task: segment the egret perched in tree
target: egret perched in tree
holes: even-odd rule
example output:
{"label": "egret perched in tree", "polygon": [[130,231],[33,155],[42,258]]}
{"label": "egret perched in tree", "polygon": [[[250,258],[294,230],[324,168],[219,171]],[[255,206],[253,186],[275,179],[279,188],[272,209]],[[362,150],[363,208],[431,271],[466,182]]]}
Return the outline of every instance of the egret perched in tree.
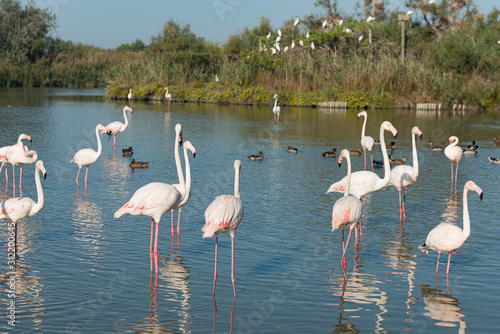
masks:
{"label": "egret perched in tree", "polygon": [[314,50],[315,48],[315,47],[314,43],[311,43],[311,49]]}
{"label": "egret perched in tree", "polygon": [[353,31],[351,30],[348,28],[347,27],[344,31],[347,33],[351,33]]}
{"label": "egret perched in tree", "polygon": [[322,24],[322,28],[326,28],[325,27],[327,24],[327,20],[324,20]]}
{"label": "egret perched in tree", "polygon": [[266,39],[269,39],[271,37],[271,33],[270,31],[266,37]]}
{"label": "egret perched in tree", "polygon": [[427,3],[430,4],[434,4],[435,2],[435,0],[431,0]]}
{"label": "egret perched in tree", "polygon": [[375,18],[371,16],[368,17],[366,22],[370,22],[375,20]]}
{"label": "egret perched in tree", "polygon": [[282,35],[282,33],[280,29],[278,29],[278,34],[280,38]]}
{"label": "egret perched in tree", "polygon": [[306,35],[306,39],[309,39],[310,35],[309,30]]}
{"label": "egret perched in tree", "polygon": [[410,10],[405,14],[408,16],[412,15],[414,12]]}
{"label": "egret perched in tree", "polygon": [[291,50],[292,49],[295,47],[295,43],[293,39],[291,46]]}
{"label": "egret perched in tree", "polygon": [[343,20],[339,20],[338,25],[338,26],[342,26],[343,22]]}
{"label": "egret perched in tree", "polygon": [[299,18],[297,16],[296,19],[294,22],[294,26],[297,26],[299,22]]}
{"label": "egret perched in tree", "polygon": [[[304,43],[303,40],[300,40],[299,43],[301,47],[304,47]],[[500,44],[500,41],[499,42]]]}
{"label": "egret perched in tree", "polygon": [[287,45],[284,49],[284,52],[287,52],[288,51],[288,47]]}
{"label": "egret perched in tree", "polygon": [[358,39],[359,42],[361,42],[363,38],[363,35],[361,35]]}
{"label": "egret perched in tree", "polygon": [[272,50],[272,54],[275,55],[276,54],[276,50],[273,46],[271,49]]}

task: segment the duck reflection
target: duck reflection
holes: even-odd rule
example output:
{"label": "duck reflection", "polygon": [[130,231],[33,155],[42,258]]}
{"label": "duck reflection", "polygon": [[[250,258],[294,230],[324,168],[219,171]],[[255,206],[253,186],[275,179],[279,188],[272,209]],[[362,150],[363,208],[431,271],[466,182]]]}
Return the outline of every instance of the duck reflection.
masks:
{"label": "duck reflection", "polygon": [[462,309],[459,305],[458,299],[449,294],[440,294],[438,289],[432,289],[429,285],[423,284],[420,287],[424,303],[426,304],[425,309],[427,311],[424,315],[432,319],[437,321],[435,324],[442,327],[459,327],[458,333],[465,333],[466,323],[464,319],[465,314],[461,313]]}
{"label": "duck reflection", "polygon": [[83,255],[79,260],[83,263],[86,263],[95,266],[99,266],[102,259],[102,249],[105,245],[103,243],[104,239],[104,225],[102,209],[97,205],[91,202],[86,199],[82,199],[78,196],[75,197],[72,208],[72,219],[76,236],[75,235],[76,244],[84,248]]}
{"label": "duck reflection", "polygon": [[[407,309],[406,313],[408,317],[414,315],[414,306],[416,298],[412,294],[415,286],[414,283],[416,267],[415,254],[416,249],[408,239],[408,233],[401,229],[399,229],[397,238],[395,238],[391,235],[386,235],[386,239],[383,243],[384,247],[382,255],[388,259],[384,264],[395,270],[392,274],[403,277],[408,281],[408,295],[405,304]],[[411,322],[411,319],[407,319],[408,322]]]}

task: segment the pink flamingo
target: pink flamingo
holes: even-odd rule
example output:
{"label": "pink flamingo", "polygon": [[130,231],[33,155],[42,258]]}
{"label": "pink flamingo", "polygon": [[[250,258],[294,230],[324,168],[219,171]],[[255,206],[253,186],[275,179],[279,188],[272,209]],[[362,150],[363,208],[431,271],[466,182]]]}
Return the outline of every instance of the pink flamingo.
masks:
{"label": "pink flamingo", "polygon": [[20,177],[19,186],[22,196],[22,170],[23,164],[31,164],[36,162],[38,158],[36,151],[30,150],[22,142],[25,138],[31,142],[31,137],[25,134],[21,134],[18,139],[18,142],[10,147],[7,151],[6,156],[6,160],[12,165],[13,169],[13,189],[15,193],[15,165],[20,165]]}
{"label": "pink flamingo", "polygon": [[467,193],[469,190],[473,190],[477,192],[481,200],[483,199],[483,192],[473,181],[469,181],[464,185],[463,198],[463,230],[459,227],[453,224],[442,222],[430,231],[423,246],[420,247],[422,251],[428,253],[429,249],[438,252],[437,264],[435,273],[438,274],[440,252],[448,253],[448,260],[446,274],[448,278],[451,254],[462,246],[469,236],[470,234],[470,220],[468,208]]}
{"label": "pink flamingo", "polygon": [[[181,211],[184,205],[188,202],[190,198],[191,186],[191,176],[190,165],[188,156],[187,152],[188,148],[192,153],[194,158],[196,157],[196,150],[190,141],[186,141],[183,146],[184,152],[185,161],[186,175],[186,179],[185,192],[182,200],[176,208],[178,211],[177,234],[179,236],[180,232],[180,221]],[[171,232],[172,238],[174,234],[173,225],[173,210],[171,210],[172,221]],[[179,184],[173,184],[179,190],[177,191],[181,192],[181,188]]]}
{"label": "pink flamingo", "polygon": [[[350,154],[348,150],[343,149],[338,159],[339,168],[344,157],[347,161],[347,176],[346,186],[343,197],[339,198],[334,204],[332,212],[332,231],[342,227],[343,256],[342,254],[341,264],[344,268],[346,267],[345,254],[353,227],[360,221],[362,214],[362,203],[360,199],[349,194],[351,178],[351,165]],[[347,241],[344,247],[344,230],[345,226],[350,228]]]}
{"label": "pink flamingo", "polygon": [[172,95],[168,92],[168,87],[165,87],[164,90],[166,90],[165,97],[166,101],[167,99],[168,105],[168,112],[169,110],[170,103],[172,99]]}
{"label": "pink flamingo", "polygon": [[[416,134],[422,139],[422,132],[416,126],[411,129],[412,138],[413,166],[403,165],[397,166],[392,169],[391,174],[391,178],[389,184],[393,186],[399,190],[399,205],[400,223],[405,220],[405,204],[407,189],[416,182],[419,172],[418,158],[417,154],[416,143]],[[403,201],[401,201],[401,189],[404,189],[404,194]],[[400,219],[403,217],[403,220]]]}
{"label": "pink flamingo", "polygon": [[458,164],[460,161],[462,157],[462,150],[458,145],[459,141],[458,137],[454,136],[450,136],[452,137],[449,137],[449,145],[445,148],[444,153],[451,163],[451,181],[453,185],[453,163],[456,163],[455,184],[456,186],[458,171]]}
{"label": "pink flamingo", "polygon": [[132,93],[132,87],[131,89],[130,87],[129,92],[127,95],[128,100],[130,104],[133,102],[134,97]]}
{"label": "pink flamingo", "polygon": [[[395,138],[397,135],[397,131],[391,123],[385,120],[380,127],[380,139],[383,156],[385,175],[383,179],[382,179],[375,173],[371,171],[358,171],[351,174],[350,192],[354,197],[360,198],[367,194],[378,190],[386,186],[390,180],[390,165],[386,148],[384,136],[384,130],[391,131]],[[334,192],[338,192],[343,193],[347,185],[347,176],[341,180],[331,185],[327,192],[327,193]]]}
{"label": "pink flamingo", "polygon": [[18,197],[12,198],[0,203],[0,219],[10,219],[14,225],[14,244],[17,249],[17,221],[33,216],[43,208],[44,204],[44,196],[39,173],[41,171],[45,179],[47,174],[42,160],[38,160],[35,165],[35,180],[37,192],[38,202],[35,203],[31,198],[25,197]]}
{"label": "pink flamingo", "polygon": [[113,135],[114,137],[114,153],[116,149],[116,136],[117,134],[125,131],[128,126],[128,120],[127,116],[126,111],[133,113],[133,111],[130,107],[126,106],[123,109],[123,113],[125,121],[125,123],[124,124],[118,121],[113,122],[107,125],[101,132],[101,133],[105,133],[106,132],[109,136]]}
{"label": "pink flamingo", "polygon": [[235,174],[234,189],[234,196],[230,195],[221,195],[215,198],[213,202],[208,206],[205,212],[205,224],[202,228],[203,234],[203,238],[212,237],[215,233],[216,237],[215,250],[215,262],[214,279],[213,294],[215,294],[215,287],[217,276],[217,256],[218,234],[229,232],[231,237],[231,278],[233,286],[234,297],[236,298],[235,288],[234,265],[234,234],[243,216],[243,208],[240,196],[239,185],[240,182],[241,160],[235,160],[234,165]]}
{"label": "pink flamingo", "polygon": [[89,166],[90,165],[97,161],[101,154],[102,150],[102,146],[99,134],[99,131],[105,130],[105,128],[102,124],[98,124],[95,129],[97,139],[98,147],[97,152],[90,148],[85,148],[78,151],[71,160],[70,163],[74,162],[78,165],[79,169],[76,178],[77,188],[79,184],[78,180],[80,171],[82,166],[86,166],[85,183],[85,190],[87,186],[87,178]]}
{"label": "pink flamingo", "polygon": [[358,119],[359,117],[364,116],[364,120],[362,129],[361,138],[361,144],[363,148],[364,154],[364,170],[366,170],[366,150],[370,150],[371,159],[372,171],[374,171],[373,159],[372,152],[372,148],[374,144],[374,139],[370,136],[365,136],[365,131],[367,120],[367,115],[366,111],[363,111],[357,114]]}
{"label": "pink flamingo", "polygon": [[[153,269],[153,259],[154,257],[156,273],[158,270],[158,265],[157,261],[158,257],[157,250],[159,223],[163,214],[178,207],[183,198],[182,193],[185,193],[185,185],[177,142],[182,146],[182,125],[178,123],[175,127],[176,136],[175,137],[175,159],[179,181],[179,185],[180,191],[174,186],[166,183],[154,182],[148,184],[138,189],[131,198],[130,200],[114,213],[114,218],[118,218],[125,214],[136,215],[143,215],[151,217],[150,257],[151,265],[151,272]],[[153,230],[156,221],[156,231],[153,251]]]}

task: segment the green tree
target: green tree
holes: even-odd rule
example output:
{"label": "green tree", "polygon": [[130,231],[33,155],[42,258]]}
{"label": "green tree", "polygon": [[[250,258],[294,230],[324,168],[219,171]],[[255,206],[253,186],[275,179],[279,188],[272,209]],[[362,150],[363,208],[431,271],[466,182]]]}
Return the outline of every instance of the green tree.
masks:
{"label": "green tree", "polygon": [[56,16],[45,9],[36,8],[33,1],[23,7],[19,0],[0,0],[0,40],[2,41],[0,45],[0,53],[5,56],[11,61],[17,63],[33,62],[43,56],[49,47],[51,40],[48,35],[51,30],[55,29]]}

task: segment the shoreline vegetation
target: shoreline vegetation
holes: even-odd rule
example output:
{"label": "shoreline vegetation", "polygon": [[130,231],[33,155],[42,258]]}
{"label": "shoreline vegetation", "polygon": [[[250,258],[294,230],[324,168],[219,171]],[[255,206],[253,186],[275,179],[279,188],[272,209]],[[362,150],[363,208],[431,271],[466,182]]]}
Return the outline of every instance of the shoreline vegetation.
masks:
{"label": "shoreline vegetation", "polygon": [[[315,4],[321,14],[312,14],[287,20],[278,28],[272,27],[268,19],[262,18],[257,26],[232,35],[222,44],[208,42],[191,32],[189,25],[182,26],[173,20],[167,22],[160,33],[152,37],[149,46],[139,40],[109,50],[49,37],[56,23],[55,15],[30,3],[23,7],[19,0],[0,0],[0,36],[5,42],[0,45],[0,87],[106,87],[106,97],[112,99],[125,99],[131,87],[136,100],[161,101],[164,97],[164,87],[168,86],[174,101],[205,103],[271,105],[276,92],[279,105],[298,106],[317,106],[319,102],[334,101],[346,102],[348,108],[395,108],[414,109],[418,103],[441,104],[443,109],[452,109],[459,104],[470,110],[500,110],[500,10],[494,8],[490,14],[481,14],[470,0],[456,0],[427,3],[420,0],[407,0],[407,6],[415,13],[405,15],[401,10],[387,11],[380,0],[365,0],[354,15],[348,15],[339,10],[335,0],[317,0]],[[405,60],[401,59],[402,24],[405,28]]]}

